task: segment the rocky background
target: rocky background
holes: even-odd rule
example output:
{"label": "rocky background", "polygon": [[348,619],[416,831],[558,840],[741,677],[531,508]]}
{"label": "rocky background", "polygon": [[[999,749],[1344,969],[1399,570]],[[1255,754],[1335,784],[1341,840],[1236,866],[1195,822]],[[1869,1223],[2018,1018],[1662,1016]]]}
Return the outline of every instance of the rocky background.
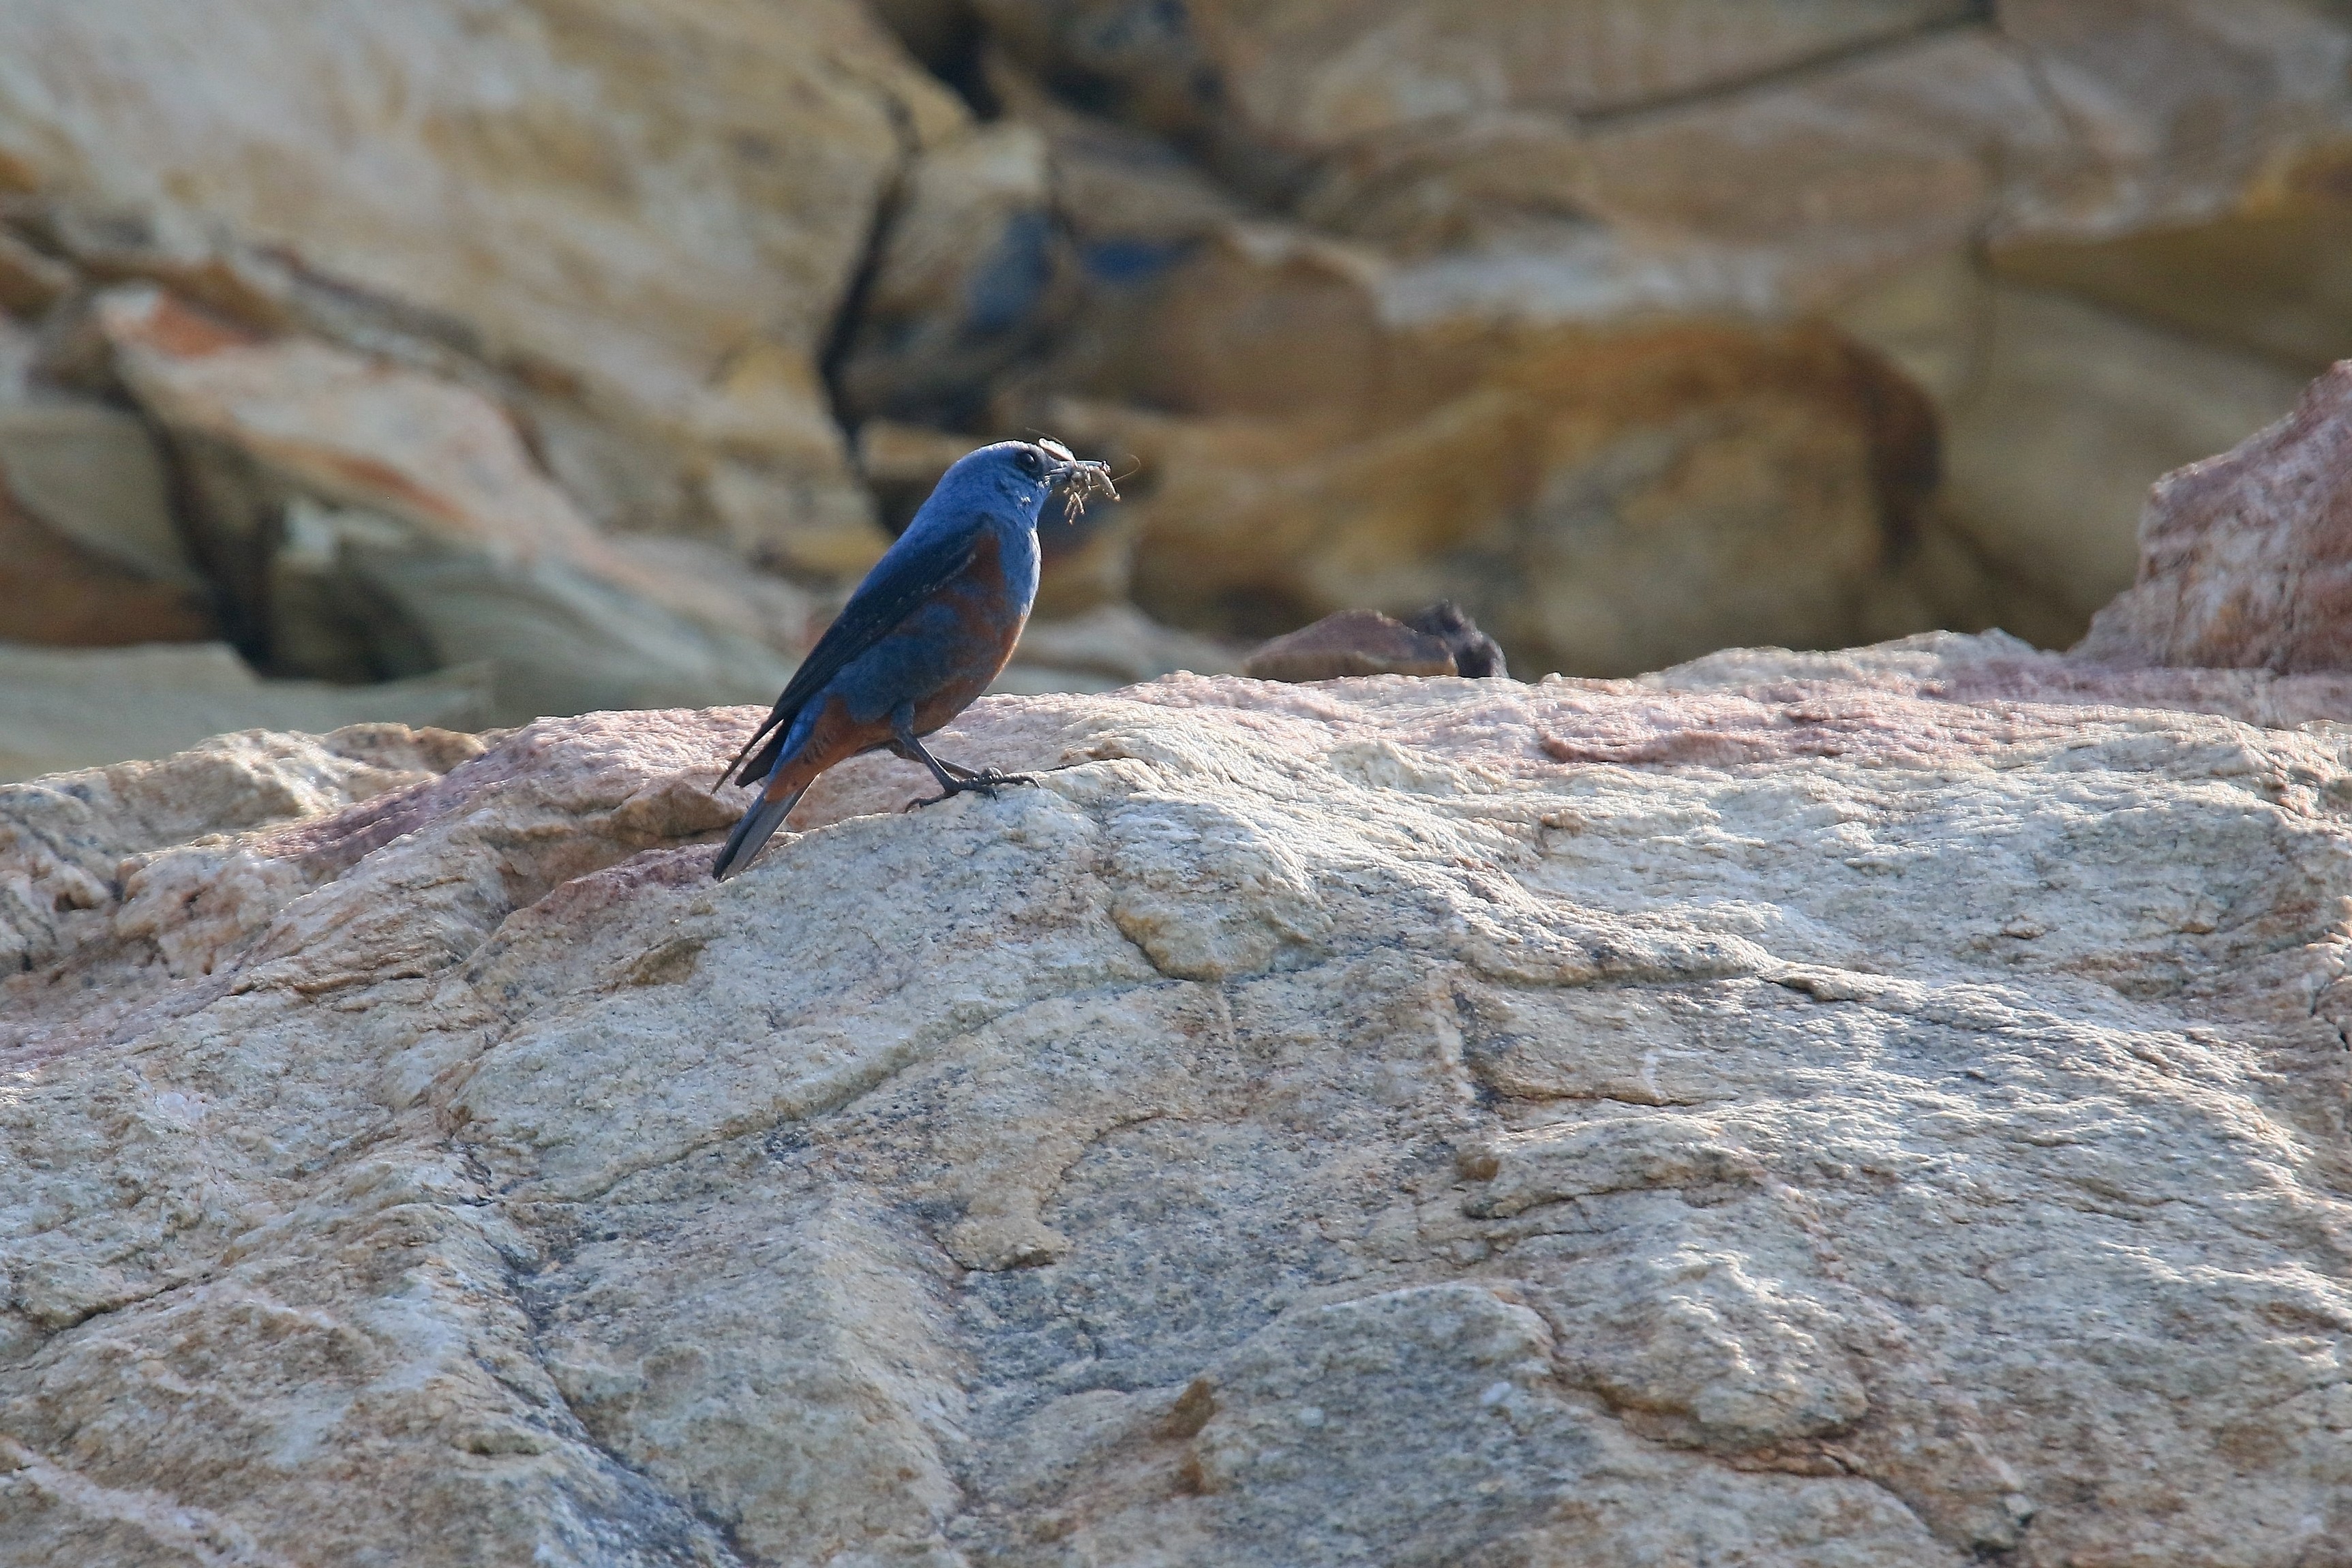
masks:
{"label": "rocky background", "polygon": [[1932,627],[1991,627],[2062,647],[2133,574],[2133,524],[2148,481],[2281,416],[2307,374],[2352,346],[2352,12],[2328,0],[14,0],[0,28],[0,774],[156,753],[226,727],[393,720],[474,727],[600,708],[761,700],[947,462],[978,440],[1042,428],[1129,471],[1127,502],[1062,533],[1015,689],[1095,689],[1177,668],[1233,668],[1234,648],[1335,611],[1462,604],[1528,673],[1630,674],[1734,643],[1827,647]]}

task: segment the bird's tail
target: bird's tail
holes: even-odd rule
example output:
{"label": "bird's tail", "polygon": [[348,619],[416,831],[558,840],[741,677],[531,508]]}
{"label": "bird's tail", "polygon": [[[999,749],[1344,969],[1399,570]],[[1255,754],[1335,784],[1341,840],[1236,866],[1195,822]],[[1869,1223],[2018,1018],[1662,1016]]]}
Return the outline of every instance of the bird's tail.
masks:
{"label": "bird's tail", "polygon": [[804,789],[797,789],[772,797],[764,793],[737,823],[713,863],[712,875],[721,881],[747,868],[801,797]]}

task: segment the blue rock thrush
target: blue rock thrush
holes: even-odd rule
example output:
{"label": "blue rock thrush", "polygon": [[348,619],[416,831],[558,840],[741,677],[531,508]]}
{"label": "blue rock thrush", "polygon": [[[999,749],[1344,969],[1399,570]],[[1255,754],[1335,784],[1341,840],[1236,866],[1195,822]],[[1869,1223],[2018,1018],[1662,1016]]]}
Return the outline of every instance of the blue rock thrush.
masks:
{"label": "blue rock thrush", "polygon": [[1033,780],[943,763],[919,740],[945,724],[984,691],[1007,663],[1030,611],[1039,580],[1039,516],[1054,490],[1064,489],[1070,517],[1097,491],[1117,497],[1104,464],[1076,459],[1058,443],[1002,442],[973,451],[950,468],[898,541],[877,563],[790,680],[769,716],[723,772],[720,782],[764,783],[760,795],[730,835],[712,867],[721,880],[745,868],[820,773],[851,756],[884,747],[929,768],[942,793],[918,804],[929,805],[956,794]]}

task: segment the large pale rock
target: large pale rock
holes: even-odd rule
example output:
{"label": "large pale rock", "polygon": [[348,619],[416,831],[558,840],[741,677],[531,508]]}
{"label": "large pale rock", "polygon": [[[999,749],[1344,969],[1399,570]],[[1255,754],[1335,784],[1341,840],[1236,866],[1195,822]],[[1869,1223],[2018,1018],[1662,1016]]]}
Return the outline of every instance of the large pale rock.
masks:
{"label": "large pale rock", "polygon": [[708,845],[733,811],[706,792],[755,710],[605,715],[537,724],[475,755],[258,739],[27,787],[0,865],[27,972],[4,983],[0,1561],[621,1563],[1660,1562],[2315,1563],[2352,1529],[2352,1270],[2343,902],[2352,892],[2352,755],[2339,724],[2264,728],[2352,713],[2347,677],[2092,668],[1999,639],[1936,638],[1841,655],[1733,654],[1633,683],[1369,680],[1307,689],[1181,678],[1116,696],[985,700],[940,743],[961,761],[1041,771],[1042,784],[900,815],[926,780],[887,757],[837,770],[750,875],[711,885]]}
{"label": "large pale rock", "polygon": [[982,0],[979,9],[1025,56],[1114,86],[1124,115],[1156,129],[1209,142],[1246,172],[1250,157],[1296,160],[1419,125],[1527,110],[1571,114],[1606,113],[1717,89],[1968,15],[1970,8],[1953,0],[1801,0],[1758,5],[1722,0],[1383,0],[1371,5],[1319,0],[1211,0],[1179,9],[1131,0],[1060,0],[1051,5]]}
{"label": "large pale rock", "polygon": [[2155,485],[2140,521],[2138,578],[2134,586],[2100,612],[2077,654],[2107,663],[2256,668],[2283,672],[2352,669],[2352,361],[2312,383],[2292,415],[2227,452],[2168,475]]}
{"label": "large pale rock", "polygon": [[258,340],[148,288],[108,294],[97,312],[123,382],[184,447],[208,567],[245,616],[239,631],[285,673],[360,680],[477,663],[490,668],[500,721],[724,696],[741,701],[773,693],[792,668],[785,654],[744,631],[761,616],[719,578],[679,572],[605,541],[535,463],[506,414],[473,388],[302,337]]}
{"label": "large pale rock", "polygon": [[2063,177],[2073,163],[2068,128],[2041,93],[2030,62],[1990,33],[1973,29],[1944,33],[1762,90],[1709,98],[1596,130],[1585,140],[1588,170],[1570,192],[1580,206],[1658,250],[1706,257],[1752,308],[1801,310],[1837,302],[1889,268],[1962,248],[1977,232],[2003,220],[2014,188]]}
{"label": "large pale rock", "polygon": [[93,403],[13,396],[0,374],[0,641],[65,647],[110,647],[207,640],[218,634],[211,594],[193,568],[169,505],[164,472],[154,437],[137,416]]}
{"label": "large pale rock", "polygon": [[1718,253],[1760,297],[1789,308],[1835,300],[1886,266],[1954,249],[1983,233],[2008,246],[2130,235],[2210,217],[2244,201],[2309,141],[2352,130],[2352,29],[2284,0],[2013,0],[1998,7],[1998,27],[1952,29],[1756,92],[1719,96],[1594,131],[1588,141],[1591,172],[1579,192],[1585,208],[1633,230]]}
{"label": "large pale rock", "polygon": [[1409,248],[1528,248],[1570,274],[1586,269],[1572,231],[1543,235],[1544,223],[1583,215],[1659,254],[1648,265],[1700,268],[1721,305],[1802,310],[1834,299],[1885,267],[1951,248],[1977,235],[2106,237],[2204,217],[2231,206],[2280,155],[2352,125],[2352,27],[2291,0],[2015,0],[1994,8],[1909,0],[1789,5],[1471,0],[1342,5],[1318,0],[1215,0],[1177,10],[1123,0],[982,5],[1013,48],[1127,119],[1202,148],[1225,174],[1319,226]]}
{"label": "large pale rock", "polygon": [[2064,183],[2021,184],[2011,222],[2019,229],[2091,236],[2199,220],[2225,210],[2281,154],[2347,128],[2347,72],[2352,72],[2352,17],[2296,0],[1999,0],[1994,9],[2000,33],[2032,61],[2042,92],[2071,129],[2078,171]]}
{"label": "large pale rock", "polygon": [[75,280],[71,268],[37,250],[15,235],[0,228],[0,310],[27,318],[37,318],[68,293]]}
{"label": "large pale rock", "polygon": [[705,478],[735,462],[821,524],[864,514],[814,365],[861,258],[880,202],[909,154],[961,129],[966,113],[849,0],[560,0],[488,10],[465,0],[360,8],[327,0],[265,0],[218,13],[140,0],[26,0],[0,15],[0,155],[15,177],[106,220],[82,228],[99,269],[157,276],[232,305],[486,360],[541,401],[552,459],[601,515],[686,516],[709,507]]}
{"label": "large pale rock", "polygon": [[1485,110],[1533,108],[1582,115],[1602,114],[1719,89],[1966,16],[1970,7],[1949,0],[1386,0],[1369,5],[1322,0],[1213,0],[1198,8],[1198,27],[1226,68],[1225,91],[1247,120],[1277,143],[1306,148],[1330,147],[1410,122],[1472,116]]}

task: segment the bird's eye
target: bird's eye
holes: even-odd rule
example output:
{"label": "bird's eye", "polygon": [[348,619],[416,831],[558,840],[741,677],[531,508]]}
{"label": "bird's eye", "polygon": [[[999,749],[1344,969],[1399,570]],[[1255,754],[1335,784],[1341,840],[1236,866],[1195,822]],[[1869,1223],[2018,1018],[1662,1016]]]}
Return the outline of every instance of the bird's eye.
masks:
{"label": "bird's eye", "polygon": [[1035,451],[1023,453],[1022,463],[1024,470],[1034,477],[1041,475],[1043,470],[1043,460]]}

